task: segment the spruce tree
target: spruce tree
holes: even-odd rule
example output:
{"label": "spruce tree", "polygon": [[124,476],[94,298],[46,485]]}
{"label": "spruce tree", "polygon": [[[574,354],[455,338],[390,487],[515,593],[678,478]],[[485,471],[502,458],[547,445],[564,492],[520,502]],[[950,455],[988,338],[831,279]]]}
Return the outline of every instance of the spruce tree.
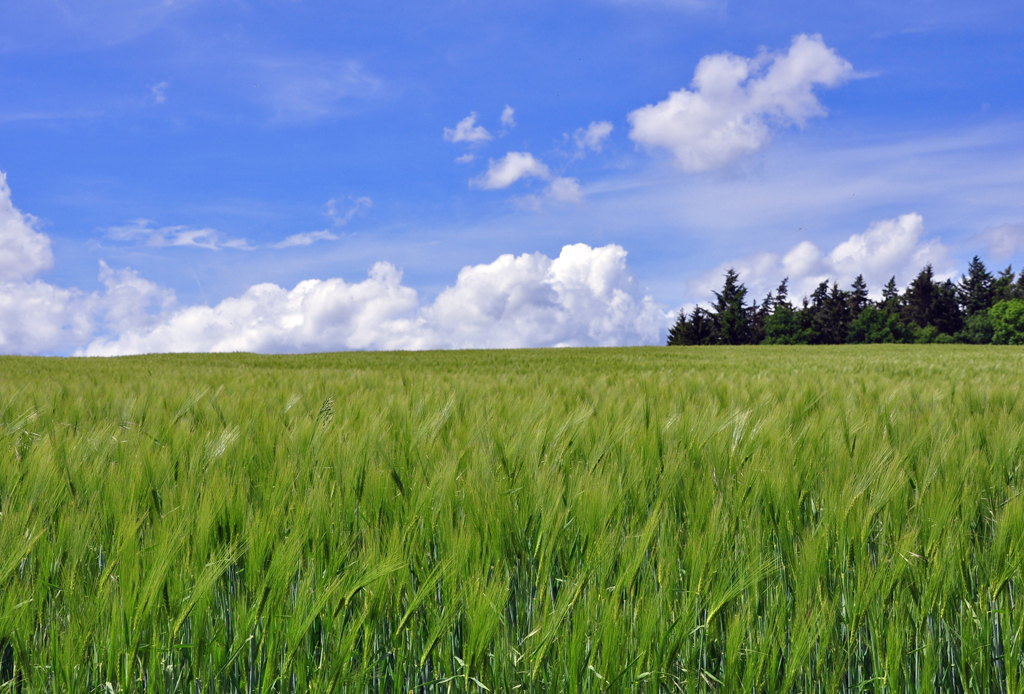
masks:
{"label": "spruce tree", "polygon": [[993,300],[993,289],[994,277],[987,270],[984,264],[976,254],[969,265],[967,275],[962,277],[957,287],[958,300],[968,318],[979,311],[984,311],[991,307]]}
{"label": "spruce tree", "polygon": [[1001,301],[1013,299],[1013,289],[1015,274],[1011,266],[1007,266],[993,282],[992,289],[992,305]]}
{"label": "spruce tree", "polygon": [[894,311],[898,308],[900,300],[900,293],[895,280],[894,275],[887,283],[883,289],[882,296],[882,306],[890,311]]}
{"label": "spruce tree", "polygon": [[935,285],[932,265],[928,263],[919,273],[908,287],[905,298],[904,314],[907,322],[913,322],[920,328],[925,328],[932,324],[937,290]]}
{"label": "spruce tree", "polygon": [[851,320],[855,319],[860,313],[870,302],[867,286],[865,282],[862,274],[858,274],[851,287],[848,297],[848,303]]}
{"label": "spruce tree", "polygon": [[667,346],[673,346],[684,345],[684,336],[686,332],[687,322],[685,310],[681,309],[674,325],[670,329],[668,333]]}
{"label": "spruce tree", "polygon": [[746,307],[744,302],[747,291],[746,287],[739,281],[739,274],[731,267],[725,275],[725,281],[721,292],[715,292],[716,300],[713,307],[714,315],[721,341],[726,344],[737,345],[746,343],[748,335],[748,316]]}

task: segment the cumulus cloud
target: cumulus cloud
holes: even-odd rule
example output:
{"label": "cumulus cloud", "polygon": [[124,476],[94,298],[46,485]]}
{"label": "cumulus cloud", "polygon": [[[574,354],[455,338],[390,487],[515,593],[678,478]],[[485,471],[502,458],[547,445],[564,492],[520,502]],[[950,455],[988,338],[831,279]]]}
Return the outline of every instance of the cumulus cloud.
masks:
{"label": "cumulus cloud", "polygon": [[650,296],[644,295],[626,264],[626,250],[614,244],[594,249],[582,243],[564,247],[554,260],[542,254],[504,255],[492,263],[464,268],[459,274],[456,284],[442,292],[421,315],[427,325],[434,326],[445,347],[526,347],[546,345],[566,346],[659,343],[667,322],[666,314],[658,309]]}
{"label": "cumulus cloud", "polygon": [[491,160],[487,172],[481,177],[472,182],[474,186],[487,190],[507,188],[521,179],[534,176],[548,181],[551,177],[550,169],[528,152],[508,152],[503,158],[497,161]]}
{"label": "cumulus cloud", "polygon": [[[389,263],[377,263],[363,282],[349,283],[342,279],[305,280],[291,289],[263,283],[213,306],[179,306],[173,291],[146,280],[130,269],[114,269],[101,261],[99,277],[104,290],[90,293],[54,286],[32,276],[53,264],[48,238],[33,227],[33,219],[13,206],[6,180],[0,172],[0,353],[71,353],[97,355],[183,351],[223,351],[294,352],[357,349],[402,349],[644,344],[660,343],[671,319],[640,288],[626,262],[627,252],[617,244],[596,248],[581,244],[565,246],[556,259],[542,254],[504,255],[489,264],[464,267],[456,281],[428,305],[422,304],[416,290],[402,284],[402,273]],[[294,235],[277,245],[284,248],[334,236],[328,231]],[[146,223],[124,228],[123,238],[155,238],[151,227]],[[558,194],[572,198],[574,180],[554,178],[551,186],[564,186]],[[178,236],[170,228],[157,238],[168,244]]]}
{"label": "cumulus cloud", "polygon": [[[552,201],[579,203],[583,197],[583,192],[577,179],[569,177],[557,177],[552,174],[549,167],[527,152],[510,152],[497,161],[491,160],[487,172],[478,178],[470,181],[472,187],[488,190],[504,189],[525,178],[538,178],[549,183],[544,197]],[[528,208],[539,208],[541,198],[537,196],[528,196],[523,200]]]}
{"label": "cumulus cloud", "polygon": [[403,285],[401,272],[388,263],[376,263],[365,281],[350,284],[341,279],[303,281],[290,290],[271,284],[256,285],[239,297],[226,299],[214,307],[198,306],[183,308],[164,316],[156,325],[93,341],[82,352],[88,356],[177,351],[230,351],[293,352],[350,349],[403,349],[515,347],[643,344],[660,342],[669,319],[640,288],[626,264],[626,251],[615,244],[599,248],[578,244],[564,247],[556,259],[540,254],[504,255],[492,263],[463,268],[454,285],[444,290],[430,306],[421,306],[416,290]]}
{"label": "cumulus cloud", "polygon": [[601,152],[605,141],[613,130],[613,125],[609,122],[603,121],[601,122],[591,122],[586,129],[580,128],[575,131],[574,138],[577,147],[581,152],[588,149],[597,152]]}
{"label": "cumulus cloud", "polygon": [[493,137],[484,127],[476,124],[477,113],[473,112],[457,124],[455,128],[444,128],[443,136],[444,140],[455,143],[462,142],[467,142],[471,144],[479,144],[491,140]]}
{"label": "cumulus cloud", "polygon": [[824,44],[820,35],[799,35],[794,38],[788,52],[778,54],[763,53],[752,59],[725,53],[703,57],[696,68],[691,88],[672,92],[666,100],[637,109],[628,115],[632,127],[630,138],[648,149],[664,148],[672,152],[683,171],[698,172],[719,168],[762,148],[770,140],[771,126],[804,125],[808,118],[827,114],[812,90],[817,86],[834,87],[853,77],[853,66]]}
{"label": "cumulus cloud", "polygon": [[0,282],[16,281],[32,277],[53,265],[53,259],[49,237],[36,230],[36,219],[19,211],[12,203],[10,190],[4,173],[0,171]]}
{"label": "cumulus cloud", "polygon": [[893,276],[902,284],[906,283],[926,264],[931,263],[941,279],[956,273],[947,268],[947,249],[939,240],[923,238],[924,222],[920,214],[910,213],[891,219],[874,222],[864,233],[855,233],[826,253],[809,241],[801,241],[784,254],[762,252],[725,263],[691,282],[691,290],[698,296],[708,296],[720,287],[726,268],[733,267],[758,300],[777,285],[784,277],[789,277],[791,294],[797,296],[809,295],[818,284],[826,279],[838,282],[841,287],[849,286],[858,274],[863,274],[870,291],[877,296],[885,283]]}
{"label": "cumulus cloud", "polygon": [[510,105],[506,105],[503,110],[500,117],[500,124],[507,128],[511,128],[517,126],[514,117],[514,110]]}
{"label": "cumulus cloud", "polygon": [[138,219],[126,225],[111,227],[106,231],[106,238],[116,241],[135,242],[154,247],[195,247],[216,250],[227,248],[242,250],[251,250],[252,248],[245,239],[224,238],[217,230],[210,228],[197,229],[182,225],[158,227],[152,227],[152,220]]}

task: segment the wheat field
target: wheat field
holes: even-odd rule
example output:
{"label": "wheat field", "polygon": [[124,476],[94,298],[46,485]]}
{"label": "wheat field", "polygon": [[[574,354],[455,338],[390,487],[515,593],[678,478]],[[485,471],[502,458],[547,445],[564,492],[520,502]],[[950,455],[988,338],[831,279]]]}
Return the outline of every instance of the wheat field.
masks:
{"label": "wheat field", "polygon": [[1024,553],[1024,353],[1019,348],[891,345],[846,347],[660,348],[281,356],[177,355],[100,360],[0,358],[0,692],[999,692],[1024,692],[1024,610],[1019,597]]}

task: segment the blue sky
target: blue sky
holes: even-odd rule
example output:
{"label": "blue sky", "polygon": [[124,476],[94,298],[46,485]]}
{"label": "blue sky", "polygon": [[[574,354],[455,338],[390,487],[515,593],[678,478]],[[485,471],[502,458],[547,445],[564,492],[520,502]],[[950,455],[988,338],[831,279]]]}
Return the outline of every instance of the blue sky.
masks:
{"label": "blue sky", "polygon": [[[870,280],[896,274],[902,283],[925,261],[952,275],[976,252],[994,267],[1024,262],[1024,5],[1008,2],[763,2],[679,0],[582,0],[578,2],[317,3],[299,0],[254,3],[237,0],[40,0],[0,3],[0,166],[9,188],[6,244],[39,250],[4,277],[2,351],[53,354],[222,349],[269,350],[658,343],[673,310],[706,299],[726,266],[735,265],[759,295],[789,273],[800,288],[828,275],[843,281],[857,262]],[[704,92],[693,82],[699,65],[709,65]],[[272,282],[272,297],[251,289]],[[747,70],[731,77],[714,66]]]}

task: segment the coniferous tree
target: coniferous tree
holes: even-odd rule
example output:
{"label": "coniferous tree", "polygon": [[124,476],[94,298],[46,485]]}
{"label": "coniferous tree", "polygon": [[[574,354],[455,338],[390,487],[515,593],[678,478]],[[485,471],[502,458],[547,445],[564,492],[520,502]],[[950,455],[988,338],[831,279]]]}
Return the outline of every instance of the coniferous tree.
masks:
{"label": "coniferous tree", "polygon": [[925,328],[932,324],[934,315],[937,290],[934,280],[934,272],[931,264],[927,264],[914,279],[908,287],[905,295],[904,316],[907,322],[913,322],[920,328]]}
{"label": "coniferous tree", "polygon": [[935,327],[941,335],[952,337],[962,330],[964,323],[958,299],[957,287],[950,279],[936,286],[936,292],[932,309],[931,325]]}
{"label": "coniferous tree", "polygon": [[853,283],[849,293],[848,306],[851,321],[856,319],[860,312],[869,305],[870,301],[868,294],[868,290],[862,274],[858,274]]}
{"label": "coniferous tree", "polygon": [[992,305],[1001,301],[1013,299],[1013,289],[1015,274],[1011,266],[1007,266],[1004,270],[1002,270],[993,282],[992,289]]}
{"label": "coniferous tree", "polygon": [[739,280],[739,276],[734,269],[730,268],[726,274],[722,292],[715,292],[716,300],[713,306],[713,312],[720,339],[724,344],[737,345],[746,343],[748,335],[749,320],[745,300],[747,289]]}
{"label": "coniferous tree", "polygon": [[669,331],[667,341],[667,346],[671,346],[684,345],[684,337],[687,325],[687,319],[685,309],[681,309],[679,313],[676,321]]}
{"label": "coniferous tree", "polygon": [[788,299],[788,277],[780,283],[773,300],[771,313],[765,319],[763,344],[798,344],[808,342],[807,336],[802,329],[800,316]]}
{"label": "coniferous tree", "polygon": [[899,308],[900,298],[900,293],[893,275],[883,289],[882,296],[882,301],[880,307],[894,312]]}
{"label": "coniferous tree", "polygon": [[759,307],[756,301],[747,309],[748,324],[746,344],[759,344],[764,340],[765,334],[765,325],[770,311],[770,307],[773,303],[773,298],[770,292],[764,302]]}
{"label": "coniferous tree", "polygon": [[670,329],[667,344],[673,346],[708,345],[716,344],[718,341],[714,318],[706,309],[696,306],[687,320],[684,310],[680,314],[674,326]]}
{"label": "coniferous tree", "polygon": [[686,344],[697,345],[713,345],[719,342],[718,330],[713,316],[705,309],[698,306],[693,311],[687,326],[687,331],[685,334]]}
{"label": "coniferous tree", "polygon": [[957,288],[959,302],[968,318],[980,311],[986,311],[992,306],[994,277],[987,270],[980,258],[976,255],[969,264],[967,275],[962,276]]}
{"label": "coniferous tree", "polygon": [[822,319],[822,341],[827,344],[840,344],[845,343],[849,325],[849,295],[846,291],[839,289],[838,284],[833,282],[825,303]]}

